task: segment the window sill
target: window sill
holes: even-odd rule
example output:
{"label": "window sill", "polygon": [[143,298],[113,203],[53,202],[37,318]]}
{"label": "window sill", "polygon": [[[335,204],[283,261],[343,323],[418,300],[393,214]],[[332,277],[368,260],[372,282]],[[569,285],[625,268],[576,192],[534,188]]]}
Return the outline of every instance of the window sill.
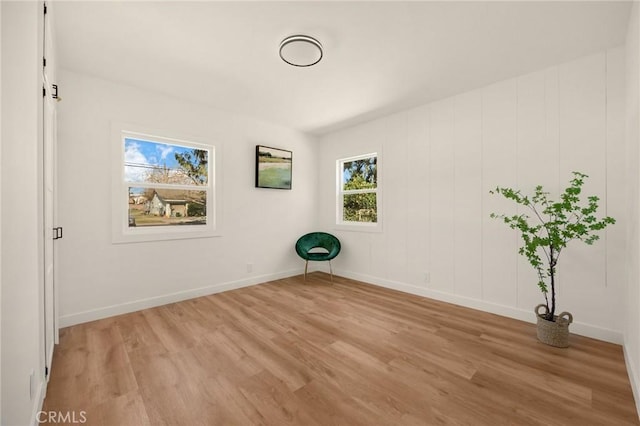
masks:
{"label": "window sill", "polygon": [[138,229],[112,233],[112,244],[122,244],[143,242],[164,241],[188,239],[221,237],[221,233],[217,230],[207,229],[196,229],[187,231],[163,228],[138,228]]}
{"label": "window sill", "polygon": [[342,231],[362,232],[375,233],[380,233],[383,231],[382,226],[379,222],[374,224],[370,223],[364,223],[350,222],[352,223],[346,222],[348,223],[339,223],[335,224],[335,229]]}

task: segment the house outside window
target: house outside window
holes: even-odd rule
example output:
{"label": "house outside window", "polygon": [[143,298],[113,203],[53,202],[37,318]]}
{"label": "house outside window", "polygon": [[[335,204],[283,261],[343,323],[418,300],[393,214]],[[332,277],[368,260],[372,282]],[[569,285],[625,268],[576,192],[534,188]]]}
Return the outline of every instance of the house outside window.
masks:
{"label": "house outside window", "polygon": [[122,131],[119,141],[118,154],[118,183],[114,188],[114,215],[115,221],[113,237],[114,242],[146,241],[170,239],[205,237],[212,236],[216,228],[214,172],[215,158],[215,147],[211,145],[126,131]]}
{"label": "house outside window", "polygon": [[379,230],[380,218],[379,166],[377,152],[363,155],[337,160],[337,226],[353,226],[358,230]]}

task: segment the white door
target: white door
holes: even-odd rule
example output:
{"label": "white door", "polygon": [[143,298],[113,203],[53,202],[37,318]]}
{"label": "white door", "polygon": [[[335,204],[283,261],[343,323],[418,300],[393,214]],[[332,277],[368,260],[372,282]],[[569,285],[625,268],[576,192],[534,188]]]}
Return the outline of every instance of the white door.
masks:
{"label": "white door", "polygon": [[55,251],[54,238],[60,236],[61,230],[55,229],[56,219],[56,204],[55,200],[56,178],[55,168],[56,162],[56,105],[57,101],[54,97],[58,90],[54,87],[55,71],[54,54],[52,37],[51,12],[45,13],[44,26],[44,44],[43,83],[45,91],[43,110],[43,169],[44,244],[44,343],[46,372],[50,372],[54,346],[58,339],[56,307],[55,274]]}

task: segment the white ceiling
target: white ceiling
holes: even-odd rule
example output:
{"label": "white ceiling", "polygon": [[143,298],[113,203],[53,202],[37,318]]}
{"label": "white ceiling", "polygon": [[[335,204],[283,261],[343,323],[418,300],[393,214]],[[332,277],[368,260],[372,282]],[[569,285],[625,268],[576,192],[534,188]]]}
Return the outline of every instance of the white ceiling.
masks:
{"label": "white ceiling", "polygon": [[[624,43],[631,3],[610,1],[532,2],[394,2],[197,2],[175,1],[145,2],[75,2],[55,1],[55,13],[59,63],[62,68],[156,91],[316,134],[321,134],[410,107],[456,94]],[[318,38],[325,47],[325,57],[313,68],[295,68],[284,63],[278,56],[279,41],[292,34],[306,34]]]}

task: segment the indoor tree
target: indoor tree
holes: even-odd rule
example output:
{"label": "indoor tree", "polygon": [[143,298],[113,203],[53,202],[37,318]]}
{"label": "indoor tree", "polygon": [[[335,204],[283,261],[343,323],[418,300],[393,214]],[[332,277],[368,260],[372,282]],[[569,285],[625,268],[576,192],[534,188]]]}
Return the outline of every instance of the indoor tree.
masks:
{"label": "indoor tree", "polygon": [[[525,208],[531,215],[525,213],[510,215],[492,213],[490,217],[500,219],[511,228],[520,231],[523,243],[518,252],[525,257],[537,273],[539,287],[544,295],[547,309],[544,319],[554,321],[556,306],[556,278],[558,261],[563,250],[571,240],[579,240],[591,246],[599,238],[597,232],[614,223],[615,219],[608,216],[601,218],[596,217],[599,200],[597,196],[586,197],[586,202],[581,201],[582,186],[588,176],[579,172],[574,172],[569,185],[560,196],[558,201],[551,200],[548,192],[544,191],[542,186],[536,186],[533,196],[523,195],[520,191],[509,188],[499,187],[489,193],[499,194]],[[551,301],[548,300],[551,292]]]}

